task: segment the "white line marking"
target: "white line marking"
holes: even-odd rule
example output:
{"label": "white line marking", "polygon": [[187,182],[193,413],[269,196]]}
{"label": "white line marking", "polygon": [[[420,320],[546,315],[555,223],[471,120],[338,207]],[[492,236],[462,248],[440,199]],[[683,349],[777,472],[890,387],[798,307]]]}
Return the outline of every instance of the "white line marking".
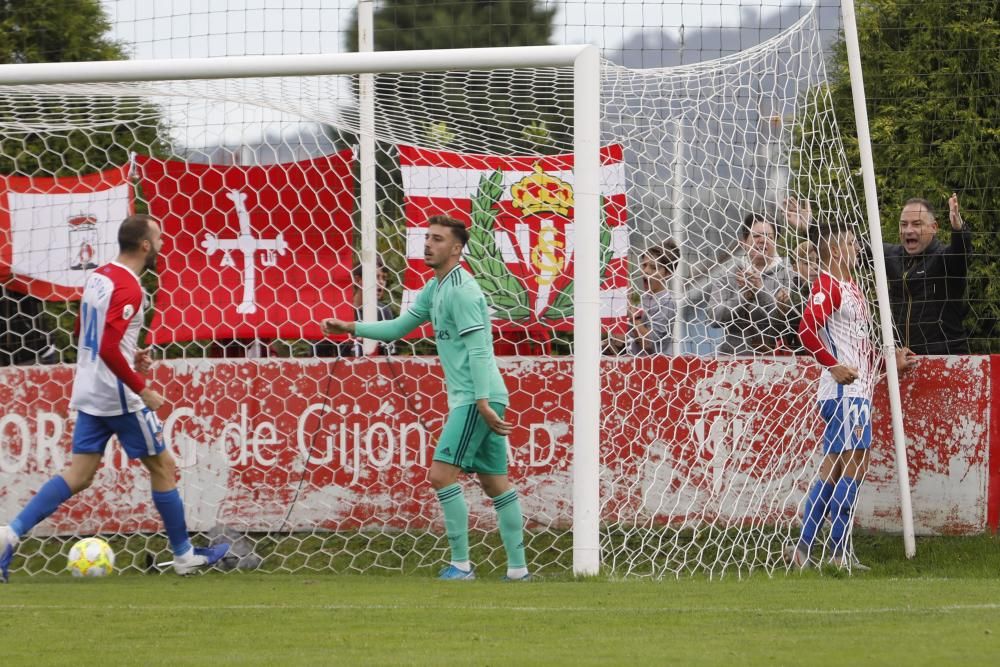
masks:
{"label": "white line marking", "polygon": [[572,612],[577,613],[609,612],[646,614],[661,613],[743,614],[747,613],[796,615],[803,614],[820,616],[913,613],[937,613],[1000,610],[1000,603],[963,604],[930,606],[915,606],[819,609],[815,608],[787,608],[775,609],[760,607],[649,607],[575,606],[569,607],[549,606],[457,605],[396,605],[372,604],[293,605],[277,603],[273,605],[262,604],[242,605],[86,605],[79,604],[60,605],[0,604],[0,610],[25,611],[33,610],[76,611],[92,610],[99,611],[202,611],[304,610],[315,611],[362,611],[366,610],[415,611],[451,610],[456,611],[513,611],[527,613]]}

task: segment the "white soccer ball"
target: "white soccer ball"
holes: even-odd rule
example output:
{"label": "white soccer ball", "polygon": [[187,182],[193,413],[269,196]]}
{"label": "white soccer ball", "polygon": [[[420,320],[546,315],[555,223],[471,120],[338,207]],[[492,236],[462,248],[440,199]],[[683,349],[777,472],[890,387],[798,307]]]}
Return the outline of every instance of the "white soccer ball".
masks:
{"label": "white soccer ball", "polygon": [[101,539],[92,537],[83,539],[74,544],[69,553],[67,567],[73,576],[80,577],[103,577],[113,572],[114,568],[115,556],[114,552],[108,543]]}

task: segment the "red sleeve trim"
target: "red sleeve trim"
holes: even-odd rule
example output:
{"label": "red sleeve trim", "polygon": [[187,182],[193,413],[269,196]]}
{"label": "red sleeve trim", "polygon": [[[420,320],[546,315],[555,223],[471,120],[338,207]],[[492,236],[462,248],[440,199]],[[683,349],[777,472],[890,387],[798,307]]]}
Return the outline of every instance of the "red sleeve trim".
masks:
{"label": "red sleeve trim", "polygon": [[823,345],[818,332],[825,324],[830,315],[841,307],[841,294],[839,285],[833,277],[828,274],[822,274],[813,285],[807,305],[803,313],[799,329],[799,335],[803,345],[822,366],[829,367],[837,365],[838,361],[828,349]]}
{"label": "red sleeve trim", "polygon": [[137,394],[143,390],[146,384],[145,379],[130,366],[121,351],[120,345],[123,333],[120,329],[107,326],[101,344],[99,355],[101,359],[117,378],[118,378]]}
{"label": "red sleeve trim", "polygon": [[137,280],[132,280],[124,284],[118,283],[113,291],[108,308],[99,356],[117,378],[127,385],[131,390],[138,394],[145,388],[146,380],[134,370],[121,352],[120,343],[129,325],[133,318],[142,316],[142,292]]}

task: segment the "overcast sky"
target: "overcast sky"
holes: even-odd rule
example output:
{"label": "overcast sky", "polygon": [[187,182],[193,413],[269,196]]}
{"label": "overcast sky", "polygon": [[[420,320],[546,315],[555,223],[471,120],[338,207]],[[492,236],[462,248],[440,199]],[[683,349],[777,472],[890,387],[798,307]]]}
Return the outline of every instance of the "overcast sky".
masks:
{"label": "overcast sky", "polygon": [[[128,0],[102,0],[113,26],[112,37],[123,43],[133,59],[327,53],[342,51],[345,32],[357,0]],[[722,40],[725,51],[736,51],[772,34],[774,29],[787,27],[811,4],[810,0],[538,0],[558,8],[551,42],[558,44],[594,43],[603,49],[606,57],[626,64],[645,67],[673,63],[659,60],[660,50],[706,28],[729,28]],[[219,130],[205,129],[206,125],[173,111],[173,126],[180,142],[189,145],[235,144],[255,141],[252,134],[260,135],[260,122],[282,125],[275,113],[243,106],[237,112],[229,107],[210,114]],[[684,62],[717,57],[719,51],[685,54]],[[738,28],[741,36],[733,38],[732,28]],[[624,43],[633,51],[620,51]],[[760,31],[766,23],[770,32]]]}
{"label": "overcast sky", "polygon": [[[114,25],[114,36],[134,46],[133,58],[335,52],[342,49],[342,35],[357,0],[155,0],[102,0]],[[556,44],[593,43],[607,50],[617,49],[631,35],[642,30],[667,30],[679,33],[682,26],[688,29],[711,26],[738,26],[746,12],[768,16],[784,8],[809,6],[809,0],[590,0],[538,0],[542,4],[555,5],[558,9],[552,40]]]}

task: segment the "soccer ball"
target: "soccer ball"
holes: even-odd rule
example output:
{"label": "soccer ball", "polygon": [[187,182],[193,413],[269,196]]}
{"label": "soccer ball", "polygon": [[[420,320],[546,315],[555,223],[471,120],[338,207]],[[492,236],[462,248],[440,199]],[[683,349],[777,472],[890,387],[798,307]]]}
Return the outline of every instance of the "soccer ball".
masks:
{"label": "soccer ball", "polygon": [[67,568],[74,577],[102,577],[111,573],[114,569],[115,555],[108,543],[101,539],[92,537],[78,541],[70,550],[68,558]]}

